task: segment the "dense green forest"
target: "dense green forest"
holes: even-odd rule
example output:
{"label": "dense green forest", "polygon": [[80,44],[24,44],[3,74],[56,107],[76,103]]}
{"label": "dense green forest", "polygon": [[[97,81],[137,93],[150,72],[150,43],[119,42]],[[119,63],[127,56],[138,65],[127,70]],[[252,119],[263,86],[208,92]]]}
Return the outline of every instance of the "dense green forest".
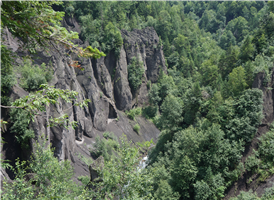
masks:
{"label": "dense green forest", "polygon": [[[89,177],[78,177],[85,185],[77,186],[71,180],[73,170],[66,161],[60,166],[49,149],[45,151],[38,145],[37,154],[28,166],[33,172],[40,173],[37,184],[40,188],[39,195],[35,196],[38,190],[32,188],[31,184],[24,181],[25,163],[17,162],[17,181],[12,184],[6,183],[3,199],[47,199],[51,198],[62,199],[108,199],[118,196],[122,199],[190,199],[201,200],[222,199],[227,189],[236,181],[243,172],[258,173],[262,181],[274,174],[274,127],[260,139],[258,151],[248,157],[245,163],[240,162],[245,146],[251,142],[263,118],[262,108],[263,94],[261,90],[252,88],[252,84],[257,73],[265,72],[264,86],[270,89],[274,86],[269,85],[274,61],[274,3],[261,1],[192,2],[106,1],[97,2],[67,1],[54,8],[64,11],[66,16],[75,17],[81,26],[80,38],[89,42],[93,50],[99,48],[106,54],[113,50],[118,57],[123,41],[120,30],[142,29],[149,26],[154,28],[159,36],[165,57],[168,73],[161,72],[158,82],[149,86],[149,106],[130,110],[126,114],[133,119],[137,115],[142,115],[153,122],[162,131],[157,143],[149,152],[149,164],[141,173],[135,168],[141,151],[146,151],[151,143],[140,144],[136,146],[123,139],[118,139],[106,132],[103,139],[97,139],[94,155],[98,157],[102,155],[105,159],[105,166],[100,175],[103,179],[94,185],[97,190],[89,190],[84,186],[89,184]],[[8,91],[14,82],[12,69],[2,65],[1,74],[5,84],[1,84],[1,94],[2,102],[5,97],[3,91]],[[274,186],[260,198],[250,191],[232,199],[274,199]],[[132,88],[138,87],[138,74],[144,73],[134,69],[140,64],[136,60],[129,67],[129,80]],[[36,89],[27,80],[37,80],[37,85],[46,83],[50,78],[50,74],[40,81],[39,74],[24,78],[23,87],[31,91]],[[39,171],[39,164],[44,162],[51,166],[49,172]],[[1,59],[2,64],[8,54],[7,49],[1,46],[2,53],[7,52]],[[30,133],[26,130],[22,135],[22,144]],[[13,118],[18,118],[25,114],[14,111]],[[47,185],[47,179],[51,182],[51,186]],[[13,129],[18,130],[15,123]]]}

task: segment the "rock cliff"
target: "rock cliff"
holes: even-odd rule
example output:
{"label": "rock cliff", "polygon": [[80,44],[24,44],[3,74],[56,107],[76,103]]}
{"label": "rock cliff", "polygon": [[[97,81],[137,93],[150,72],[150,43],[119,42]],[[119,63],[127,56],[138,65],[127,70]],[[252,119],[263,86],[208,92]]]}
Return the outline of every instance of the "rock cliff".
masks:
{"label": "rock cliff", "polygon": [[[89,157],[90,151],[94,143],[96,136],[102,137],[102,133],[106,131],[112,132],[118,137],[125,135],[134,142],[149,140],[153,138],[155,142],[160,132],[152,123],[139,116],[136,119],[140,126],[140,134],[135,133],[133,126],[137,123],[128,119],[123,111],[128,110],[136,106],[146,105],[148,102],[148,96],[147,81],[155,82],[157,81],[160,70],[166,71],[163,52],[159,43],[159,38],[153,28],[147,28],[143,30],[135,30],[131,32],[121,30],[124,41],[119,57],[116,57],[112,51],[108,55],[97,60],[80,58],[76,55],[67,55],[65,49],[58,52],[54,49],[48,54],[40,51],[34,60],[35,64],[47,63],[51,62],[54,72],[54,77],[50,84],[57,88],[78,91],[78,100],[90,99],[91,101],[86,108],[75,107],[71,103],[59,102],[55,105],[50,106],[43,115],[48,115],[53,117],[57,117],[65,113],[68,115],[69,120],[73,120],[77,121],[78,125],[76,129],[66,129],[60,126],[47,128],[45,118],[37,115],[34,122],[29,126],[34,130],[36,139],[42,135],[50,135],[50,141],[55,150],[55,156],[62,160],[67,159],[71,160],[75,167],[76,176],[89,174],[88,166],[81,160],[79,155]],[[143,76],[142,84],[133,95],[129,86],[127,68],[132,57],[138,57],[142,62],[145,69]],[[80,32],[80,27],[73,18],[64,18],[63,25],[69,30]],[[9,155],[4,153],[14,151],[16,156],[21,154],[10,144],[3,145],[4,159],[10,159]],[[12,94],[16,94],[15,98],[21,97],[28,94],[25,92],[17,92],[24,90],[17,85],[13,87]],[[16,46],[17,40],[12,38],[8,45],[19,55],[24,54]],[[71,61],[77,61],[84,70],[80,70],[71,66]],[[73,42],[83,47],[89,45],[78,39]],[[9,136],[3,133],[4,138]]]}

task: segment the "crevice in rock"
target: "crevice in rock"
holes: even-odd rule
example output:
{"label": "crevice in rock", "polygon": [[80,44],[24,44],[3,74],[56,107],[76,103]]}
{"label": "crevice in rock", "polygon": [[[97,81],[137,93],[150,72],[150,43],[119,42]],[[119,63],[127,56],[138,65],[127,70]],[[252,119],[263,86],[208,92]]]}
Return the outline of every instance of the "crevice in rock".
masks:
{"label": "crevice in rock", "polygon": [[109,113],[108,118],[114,119],[112,118],[117,118],[117,113],[114,108],[112,104],[109,104]]}

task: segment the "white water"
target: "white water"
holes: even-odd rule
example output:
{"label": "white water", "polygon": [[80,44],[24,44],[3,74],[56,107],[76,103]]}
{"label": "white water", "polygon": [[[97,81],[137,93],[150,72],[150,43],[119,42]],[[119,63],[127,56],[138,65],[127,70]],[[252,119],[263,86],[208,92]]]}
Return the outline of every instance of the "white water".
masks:
{"label": "white water", "polygon": [[139,172],[147,166],[148,158],[148,156],[144,156],[146,157],[143,157],[140,161],[138,166],[137,169]]}

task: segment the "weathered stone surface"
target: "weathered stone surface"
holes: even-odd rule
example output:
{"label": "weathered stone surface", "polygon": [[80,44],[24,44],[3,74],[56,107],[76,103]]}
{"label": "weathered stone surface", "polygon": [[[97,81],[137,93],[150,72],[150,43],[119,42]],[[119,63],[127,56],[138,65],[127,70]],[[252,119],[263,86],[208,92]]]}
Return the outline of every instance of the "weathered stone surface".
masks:
{"label": "weathered stone surface", "polygon": [[[87,108],[81,108],[72,105],[75,103],[67,103],[60,100],[56,105],[48,106],[45,113],[38,113],[34,120],[29,126],[35,131],[35,140],[30,141],[31,149],[33,149],[33,142],[42,136],[49,137],[48,144],[51,143],[55,150],[54,154],[59,160],[63,160],[67,159],[71,160],[75,168],[75,176],[85,175],[89,174],[88,164],[79,157],[80,153],[86,157],[90,157],[90,149],[92,149],[96,136],[102,137],[104,131],[113,132],[118,138],[124,134],[127,135],[128,139],[134,142],[156,139],[160,132],[154,125],[141,117],[137,119],[140,126],[140,134],[138,134],[132,129],[136,122],[129,120],[124,113],[120,111],[131,109],[133,105],[142,105],[149,101],[147,95],[148,91],[146,85],[148,80],[157,80],[159,67],[161,62],[161,57],[155,57],[157,51],[161,52],[162,49],[154,50],[152,45],[158,42],[159,39],[154,29],[148,28],[144,32],[136,30],[129,34],[131,43],[137,42],[137,48],[131,50],[127,48],[121,47],[120,56],[117,58],[112,50],[106,57],[95,60],[80,58],[73,54],[68,56],[63,48],[60,53],[51,48],[50,55],[43,52],[38,52],[37,56],[40,59],[34,59],[34,63],[39,65],[43,62],[47,64],[51,61],[54,72],[53,80],[49,84],[57,88],[72,90],[78,92],[77,100],[81,101],[87,98],[91,100]],[[138,56],[143,61],[146,71],[143,77],[143,81],[135,96],[134,102],[128,81],[128,61],[134,56]],[[77,121],[78,125],[76,129],[61,126],[47,127],[49,117],[59,117],[64,114],[68,115],[69,121]],[[63,21],[63,25],[69,30],[80,32],[79,26],[73,18],[66,17]],[[7,45],[16,53],[20,55],[18,47],[18,40],[6,37]],[[15,99],[29,94],[18,86],[14,86],[11,96]],[[8,155],[9,147],[5,144],[4,158],[8,159],[20,156],[20,148],[11,150],[17,153],[13,155]],[[82,71],[71,66],[72,61],[77,61],[84,70]],[[83,42],[79,39],[79,40],[72,41],[84,48],[89,44]],[[150,62],[151,58],[157,60],[157,64],[153,65]],[[14,136],[11,138],[6,137],[8,141],[15,141]],[[147,77],[148,71],[155,75]],[[157,65],[157,70],[153,69]],[[151,38],[144,39],[147,36]],[[164,64],[162,69],[165,70]]]}
{"label": "weathered stone surface", "polygon": [[262,121],[263,124],[267,124],[271,123],[274,119],[274,105],[273,101],[274,97],[274,93],[273,89],[268,89],[273,87],[272,86],[274,82],[274,72],[272,71],[271,79],[267,86],[264,86],[265,73],[263,72],[258,73],[255,78],[252,87],[254,88],[258,88],[262,90],[263,92],[263,110],[264,118]]}
{"label": "weathered stone surface", "polygon": [[99,86],[105,95],[109,98],[113,99],[113,88],[111,80],[111,77],[107,68],[104,62],[104,57],[100,57],[102,58],[95,60],[94,58],[92,62],[92,63],[94,71],[94,74],[97,81],[98,86]]}
{"label": "weathered stone surface", "polygon": [[114,79],[114,95],[116,103],[117,108],[120,110],[127,110],[131,109],[132,94],[131,93],[128,80],[128,75],[127,66],[126,55],[124,49],[122,48],[120,53],[119,60],[117,61],[115,78]]}
{"label": "weathered stone surface", "polygon": [[[153,141],[157,142],[157,138],[160,133],[160,132],[155,126],[155,125],[145,119],[146,118],[140,117],[136,117],[136,121],[131,120],[127,117],[125,113],[118,111],[117,114],[118,115],[117,120],[114,120],[108,124],[107,129],[106,131],[111,132],[112,132],[119,138],[123,136],[125,134],[127,137],[127,139],[133,141],[134,143],[153,139]],[[139,134],[134,131],[133,128],[136,123],[140,124],[140,130]]]}
{"label": "weathered stone surface", "polygon": [[[132,58],[134,57],[141,61],[145,70],[143,77],[142,83],[141,85],[134,94],[132,94],[133,98],[131,106],[141,106],[147,104],[149,99],[147,95],[148,93],[146,85],[148,80],[155,84],[162,69],[166,73],[167,70],[165,65],[165,61],[163,53],[161,44],[159,42],[159,38],[155,30],[151,27],[147,27],[146,29],[140,30],[135,29],[131,32],[124,30],[121,31],[124,42],[123,46],[126,54],[127,66],[131,63]],[[118,105],[119,100],[115,103]]]}
{"label": "weathered stone surface", "polygon": [[97,84],[97,82],[94,76],[94,74],[91,62],[89,59],[85,61],[87,62],[82,63],[81,67],[82,67],[86,70],[82,71],[78,71],[77,74],[77,79],[80,84],[84,90],[85,92],[85,96],[86,98],[92,100],[89,104],[89,111],[91,115],[93,120],[93,124],[96,129],[100,131],[104,131],[106,128],[108,116],[109,109],[108,106],[108,102],[104,100],[102,91],[100,89]]}
{"label": "weathered stone surface", "polygon": [[130,61],[134,56],[138,59],[143,62],[147,79],[154,83],[158,80],[158,78],[161,68],[165,73],[166,71],[165,61],[163,53],[162,48],[159,43],[159,38],[155,30],[151,27],[146,27],[145,29],[139,30],[135,29],[131,32],[124,30],[121,31],[124,41],[124,45],[127,57],[127,62],[130,63]]}

